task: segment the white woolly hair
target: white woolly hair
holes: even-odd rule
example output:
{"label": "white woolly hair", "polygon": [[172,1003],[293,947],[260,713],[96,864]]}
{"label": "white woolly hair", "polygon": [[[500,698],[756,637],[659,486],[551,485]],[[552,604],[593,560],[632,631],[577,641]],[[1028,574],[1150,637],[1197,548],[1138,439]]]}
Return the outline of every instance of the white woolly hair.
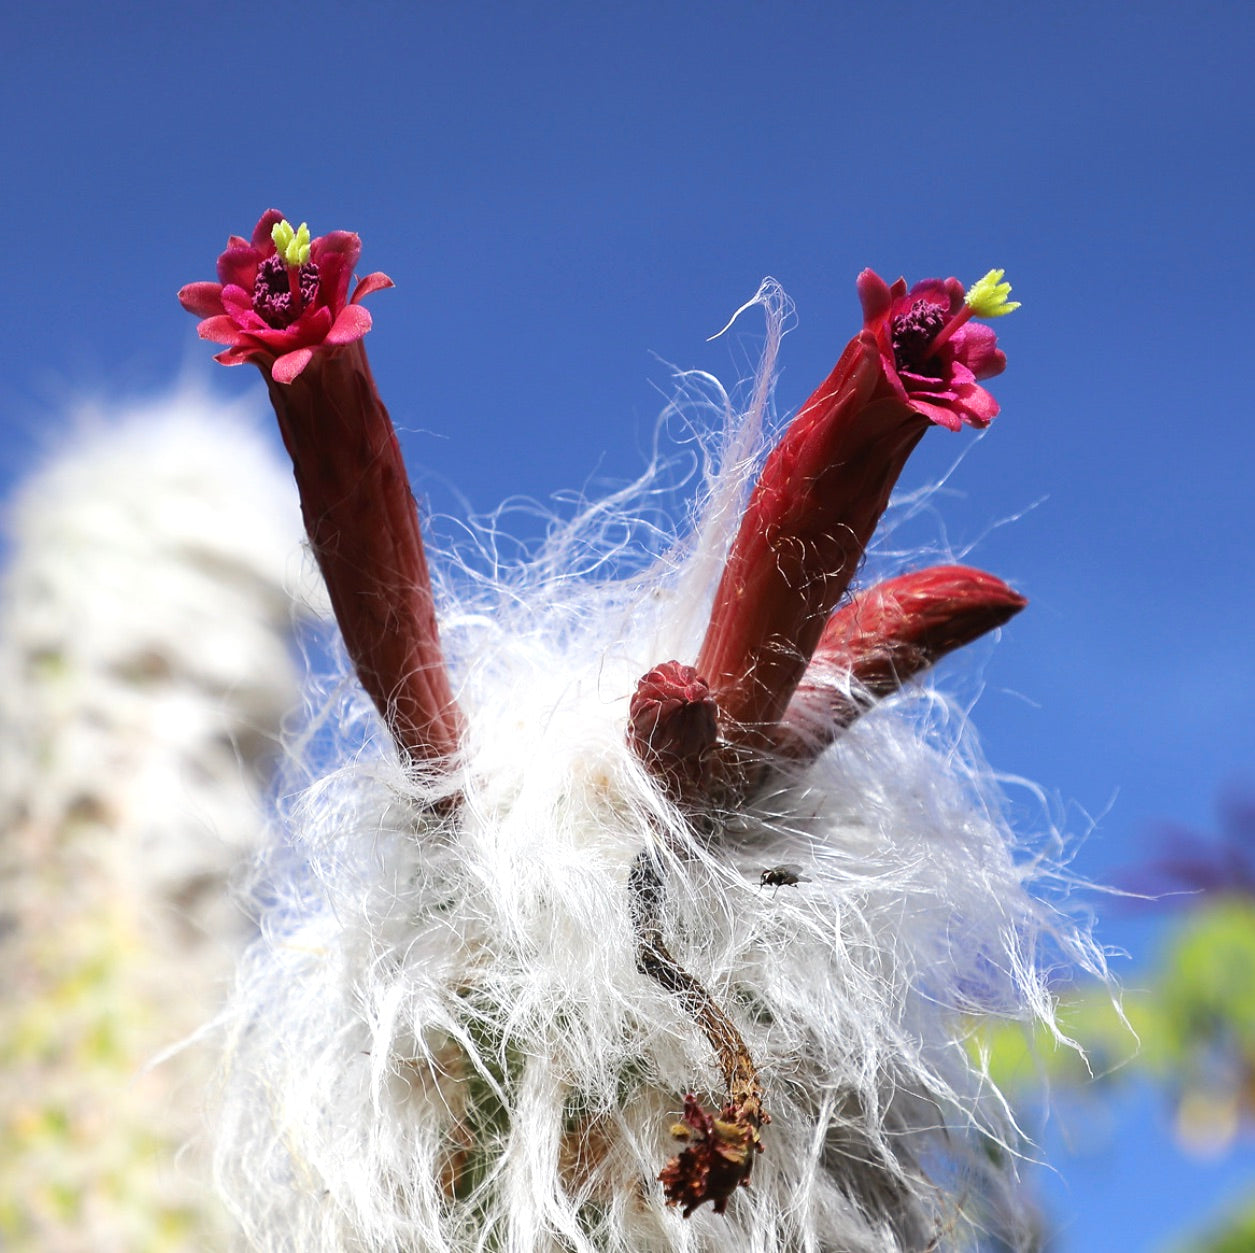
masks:
{"label": "white woolly hair", "polygon": [[[218,1174],[252,1248],[267,1250],[899,1250],[962,1246],[985,1223],[1014,1245],[1014,1124],[966,1039],[974,1015],[1053,1021],[1049,981],[1060,964],[1103,972],[1102,952],[1047,893],[1065,881],[1056,862],[1012,831],[998,778],[981,758],[963,710],[922,686],[871,711],[813,765],[696,834],[624,743],[628,700],[641,674],[662,660],[695,657],[721,564],[760,457],[787,300],[769,281],[754,300],[767,311],[767,347],[742,416],[709,376],[686,376],[672,414],[706,408],[727,420],[686,535],[669,537],[657,521],[663,469],[553,525],[540,550],[513,567],[486,561],[437,554],[443,643],[466,724],[462,759],[451,775],[416,777],[397,762],[377,717],[355,685],[338,682],[314,714],[318,729],[334,725],[346,749],[322,774],[301,757],[316,734],[298,744],[282,823],[255,886],[264,934],[245,959],[229,1016]],[[667,946],[734,1019],[759,1067],[771,1120],[750,1182],[719,1216],[704,1206],[687,1219],[666,1206],[656,1174],[678,1147],[669,1133],[688,1090],[716,1109],[725,1100],[712,1048],[676,998],[639,971],[627,883],[632,860],[648,848],[665,864]],[[795,862],[805,877],[798,885],[762,890],[762,869]]]}

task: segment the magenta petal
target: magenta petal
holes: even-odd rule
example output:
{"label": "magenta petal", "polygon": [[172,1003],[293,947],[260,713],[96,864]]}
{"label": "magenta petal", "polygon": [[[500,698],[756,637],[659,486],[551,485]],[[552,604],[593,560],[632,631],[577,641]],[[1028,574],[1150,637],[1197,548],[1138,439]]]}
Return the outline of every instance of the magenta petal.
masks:
{"label": "magenta petal", "polygon": [[971,425],[981,428],[987,427],[1000,411],[1000,407],[993,395],[976,383],[956,388],[958,394],[954,403],[956,408],[961,411],[962,415]]}
{"label": "magenta petal", "polygon": [[247,342],[247,337],[233,317],[223,313],[206,319],[198,323],[197,330],[199,337],[214,342],[235,345]]}
{"label": "magenta petal", "polygon": [[954,369],[963,369],[965,378],[971,379],[970,372],[953,362],[942,378],[934,378],[904,369],[897,372],[910,397],[921,396],[945,397],[951,394]]}
{"label": "magenta petal", "polygon": [[946,390],[958,393],[964,389],[975,385],[976,377],[962,359],[955,359],[950,365]]}
{"label": "magenta petal", "polygon": [[906,295],[903,302],[903,312],[921,298],[951,313],[957,312],[964,300],[964,289],[957,279],[952,278],[944,279],[934,278],[922,280],[914,285]]}
{"label": "magenta petal", "polygon": [[350,269],[356,266],[361,254],[361,239],[356,233],[343,231],[332,231],[311,242],[311,258],[321,266],[324,260],[330,258],[333,254],[343,258]]}
{"label": "magenta petal", "polygon": [[330,345],[341,345],[358,340],[371,329],[372,321],[370,312],[361,305],[349,304],[342,309],[325,338],[324,342]]}
{"label": "magenta petal", "polygon": [[394,283],[387,275],[381,272],[374,272],[360,279],[355,288],[351,300],[352,305],[358,303],[366,296],[376,291],[393,287]]}
{"label": "magenta petal", "polygon": [[291,327],[279,329],[264,324],[250,331],[250,337],[277,355],[292,350],[309,342],[310,337],[300,335],[295,324]]}
{"label": "magenta petal", "polygon": [[218,257],[217,268],[218,277],[223,286],[236,285],[251,291],[255,283],[258,265],[263,258],[259,250],[249,245],[240,246],[232,245]]}
{"label": "magenta petal", "polygon": [[991,327],[978,323],[969,323],[954,335],[954,345],[956,354],[970,370],[975,379],[989,378],[1002,372],[1006,365],[1006,356],[997,346],[997,335]]}
{"label": "magenta petal", "polygon": [[320,302],[338,311],[347,301],[349,283],[361,251],[360,239],[356,234],[337,230],[315,240],[311,245],[311,260],[318,265],[320,284]]}
{"label": "magenta petal", "polygon": [[257,325],[248,327],[250,334],[277,354],[282,354],[304,346],[315,347],[321,343],[332,324],[332,317],[327,309],[320,307],[307,308],[298,320],[285,328],[273,328],[259,319]]}
{"label": "magenta petal", "polygon": [[342,256],[333,253],[325,255],[317,262],[319,270],[319,303],[337,312],[347,302],[349,282],[352,276],[352,268]]}
{"label": "magenta petal", "polygon": [[255,348],[233,347],[214,355],[214,360],[226,366],[234,366],[251,362],[259,351]]}
{"label": "magenta petal", "polygon": [[891,290],[883,279],[868,267],[857,278],[857,289],[863,308],[865,326],[889,314],[892,303]]}
{"label": "magenta petal", "polygon": [[921,400],[918,396],[912,395],[909,401],[911,408],[934,423],[953,431],[960,431],[963,425],[961,416],[948,407]]}
{"label": "magenta petal", "polygon": [[311,309],[307,308],[298,321],[291,329],[296,332],[300,341],[309,344],[317,344],[322,342],[331,330],[335,319],[331,308],[324,305],[319,305]]}
{"label": "magenta petal", "polygon": [[251,292],[243,287],[235,284],[228,284],[222,288],[220,298],[224,311],[242,321],[252,318],[261,324],[262,320],[253,309]]}
{"label": "magenta petal", "polygon": [[178,293],[179,302],[189,312],[197,316],[204,318],[222,315],[224,311],[222,299],[222,284],[208,282],[193,282],[182,287]]}
{"label": "magenta petal", "polygon": [[906,386],[894,367],[893,356],[880,353],[883,368],[882,373],[884,379],[889,385],[893,394],[899,399],[908,403],[912,403],[913,391]]}
{"label": "magenta petal", "polygon": [[313,356],[313,348],[303,347],[278,357],[272,366],[271,374],[275,382],[283,384],[290,384],[304,369],[309,363]]}
{"label": "magenta petal", "polygon": [[275,225],[284,220],[284,215],[276,209],[268,209],[260,218],[252,234],[252,245],[267,255],[274,251],[272,232]]}
{"label": "magenta petal", "polygon": [[947,286],[947,281],[937,278],[920,280],[911,287],[904,300],[904,304],[909,307],[921,299],[948,309],[951,303],[951,293]]}

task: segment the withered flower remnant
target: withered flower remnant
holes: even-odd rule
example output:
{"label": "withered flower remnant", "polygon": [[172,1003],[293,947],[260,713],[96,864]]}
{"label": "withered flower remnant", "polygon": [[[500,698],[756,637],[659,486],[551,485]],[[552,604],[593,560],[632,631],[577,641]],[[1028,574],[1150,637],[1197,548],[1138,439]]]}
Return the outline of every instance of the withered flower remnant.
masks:
{"label": "withered flower remnant", "polygon": [[699,1207],[709,1201],[715,1213],[723,1213],[737,1188],[748,1187],[754,1159],[763,1149],[759,1126],[736,1104],[726,1105],[717,1116],[708,1113],[692,1093],[684,1097],[682,1120],[672,1126],[672,1136],[687,1144],[661,1171],[659,1177],[669,1206],[679,1206],[686,1219]]}

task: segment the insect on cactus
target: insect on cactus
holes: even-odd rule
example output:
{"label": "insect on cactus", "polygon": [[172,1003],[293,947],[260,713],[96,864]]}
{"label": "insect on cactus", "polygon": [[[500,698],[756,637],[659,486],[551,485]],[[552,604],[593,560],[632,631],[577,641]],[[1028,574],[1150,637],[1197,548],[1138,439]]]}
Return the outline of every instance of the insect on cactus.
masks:
{"label": "insect on cactus", "polygon": [[[284,854],[258,886],[264,936],[244,962],[230,1015],[219,1151],[219,1176],[253,1248],[315,1250],[874,1250],[940,1248],[1007,1194],[1004,1109],[963,1040],[971,1014],[1051,1016],[1044,969],[1061,958],[1097,969],[1102,958],[1082,930],[1028,889],[1040,861],[1024,862],[987,769],[891,709],[861,717],[943,656],[1008,621],[1026,602],[998,578],[960,565],[919,570],[849,593],[907,456],[932,425],[986,427],[999,410],[981,383],[1006,365],[986,318],[1011,310],[1000,270],[966,289],[955,279],[889,285],[868,270],[857,281],[865,325],[760,465],[747,452],[766,404],[782,313],[778,288],[763,286],[769,345],[751,407],[712,464],[692,527],[626,577],[571,577],[570,554],[607,549],[606,516],[631,522],[626,495],[558,527],[534,558],[495,582],[436,593],[397,440],[364,355],[365,296],[392,284],[380,273],[349,286],[361,244],[344,231],[313,239],[272,210],[219,257],[219,283],[192,283],[179,294],[227,365],[251,361],[262,370],[293,463],[307,526],[365,702],[339,688],[345,755],[288,802]],[[755,886],[763,867],[788,868],[795,891],[768,898]],[[360,752],[361,730],[383,725],[375,755]]]}

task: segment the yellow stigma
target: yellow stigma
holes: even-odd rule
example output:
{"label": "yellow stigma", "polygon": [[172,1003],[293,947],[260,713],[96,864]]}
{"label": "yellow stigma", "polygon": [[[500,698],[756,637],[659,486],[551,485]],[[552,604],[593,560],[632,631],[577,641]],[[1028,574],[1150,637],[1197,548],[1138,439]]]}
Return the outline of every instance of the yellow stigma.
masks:
{"label": "yellow stigma", "polygon": [[287,265],[299,267],[308,261],[310,253],[310,236],[307,224],[303,222],[295,231],[287,220],[283,219],[272,228],[272,238],[278,253]]}
{"label": "yellow stigma", "polygon": [[1005,271],[1001,269],[992,269],[970,287],[965,298],[974,315],[987,318],[1003,316],[1012,312],[1020,307],[1020,302],[1008,301],[1007,297],[1012,289],[1010,284],[1002,281]]}

